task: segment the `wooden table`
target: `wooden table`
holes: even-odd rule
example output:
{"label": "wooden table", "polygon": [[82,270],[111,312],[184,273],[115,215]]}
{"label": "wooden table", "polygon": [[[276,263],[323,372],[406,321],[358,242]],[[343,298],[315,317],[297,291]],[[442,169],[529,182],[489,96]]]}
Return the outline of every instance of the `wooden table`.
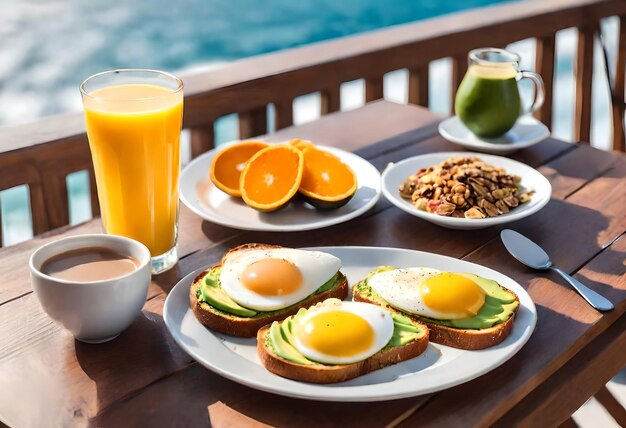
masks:
{"label": "wooden table", "polygon": [[[626,242],[626,159],[621,155],[596,150],[584,144],[574,145],[551,139],[510,156],[539,169],[553,183],[553,199],[541,212],[510,225],[542,245],[552,255],[555,263],[610,299],[617,308],[604,316],[591,308],[556,275],[533,273],[509,257],[498,238],[499,228],[470,231],[447,230],[410,216],[382,200],[368,213],[348,223],[313,232],[279,233],[246,232],[206,223],[181,206],[180,235],[181,260],[175,268],[153,279],[142,315],[119,338],[107,344],[91,345],[78,342],[44,314],[31,290],[27,262],[31,252],[45,242],[64,236],[101,230],[99,219],[55,232],[0,251],[0,419],[11,426],[66,426],[81,425],[114,426],[203,426],[284,425],[295,426],[395,425],[408,426],[509,425],[516,423],[549,425],[561,422],[626,364],[625,268]],[[226,249],[245,242],[266,242],[295,247],[321,245],[360,245],[400,247],[434,252],[472,261],[498,270],[523,284],[537,304],[538,321],[536,330],[525,347],[506,364],[474,381],[431,395],[378,403],[325,403],[286,398],[249,389],[221,377],[200,366],[178,348],[164,326],[161,314],[165,297],[178,280],[193,270],[216,262]],[[459,149],[436,135],[438,117],[421,108],[380,101],[357,110],[329,115],[314,123],[283,130],[270,138],[302,137],[356,151],[381,170],[389,162],[424,153]]]}

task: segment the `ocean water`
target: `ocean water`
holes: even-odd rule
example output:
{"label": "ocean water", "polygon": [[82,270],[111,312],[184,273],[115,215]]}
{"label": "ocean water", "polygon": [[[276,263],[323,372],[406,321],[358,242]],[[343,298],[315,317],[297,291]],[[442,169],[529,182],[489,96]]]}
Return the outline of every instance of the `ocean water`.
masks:
{"label": "ocean water", "polygon": [[427,18],[469,8],[500,3],[504,0],[400,0],[392,2],[373,0],[305,0],[297,1],[275,0],[175,0],[3,0],[0,22],[0,105],[7,106],[0,114],[0,124],[26,122],[42,116],[80,108],[77,87],[89,75],[112,68],[151,68],[176,71],[199,65],[217,64],[251,56]]}
{"label": "ocean water", "polygon": [[[315,0],[289,1],[267,0],[262,2],[250,0],[182,0],[174,2],[165,0],[3,0],[0,16],[0,126],[29,122],[39,117],[82,109],[77,85],[92,73],[115,68],[153,68],[179,72],[212,68],[237,59],[428,18],[471,8],[501,3],[509,0],[399,0],[392,2],[368,0]],[[566,29],[558,38],[558,107],[555,111],[555,136],[566,139],[571,137],[572,94],[572,62],[575,50],[576,33]],[[0,192],[0,203],[4,246],[32,237],[28,207],[28,188],[22,187]],[[81,222],[91,217],[86,173],[80,172],[68,176],[71,223]],[[445,59],[431,63],[431,109],[445,114],[449,111],[449,62]],[[594,93],[594,143],[599,146],[608,145],[608,88],[599,76]],[[406,103],[406,72],[401,70],[385,76],[385,98]],[[314,95],[295,99],[294,123],[302,123],[318,117],[318,98]],[[351,109],[363,104],[362,81],[342,86],[342,109]],[[236,137],[236,119],[227,116],[217,124],[217,141],[226,141]],[[522,55],[525,69],[532,69],[534,45],[530,40],[510,46]],[[617,24],[609,21],[607,25],[610,44]],[[523,97],[532,97],[530,87],[523,87]]]}

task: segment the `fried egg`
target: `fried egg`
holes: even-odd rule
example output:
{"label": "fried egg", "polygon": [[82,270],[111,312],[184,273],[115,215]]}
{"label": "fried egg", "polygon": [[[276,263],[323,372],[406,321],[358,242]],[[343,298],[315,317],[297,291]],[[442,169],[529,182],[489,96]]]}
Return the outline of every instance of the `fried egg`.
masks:
{"label": "fried egg", "polygon": [[406,312],[431,318],[445,320],[466,318],[475,316],[485,304],[485,291],[474,281],[462,274],[446,272],[428,268],[412,267],[413,268],[397,269],[377,273],[370,278],[368,283],[375,292],[392,306]]}
{"label": "fried egg", "polygon": [[294,304],[306,298],[313,293],[336,274],[341,267],[340,259],[327,253],[284,248],[273,248],[269,249],[247,250],[230,254],[223,263],[220,278],[221,287],[235,302],[247,308],[262,311],[278,310]]}
{"label": "fried egg", "polygon": [[294,345],[299,352],[307,358],[313,361],[329,364],[347,364],[364,360],[381,350],[392,339],[394,328],[393,319],[388,311],[375,305],[359,302],[345,302],[338,299],[328,299],[322,303],[310,308],[307,313],[295,322],[292,329],[294,337]]}

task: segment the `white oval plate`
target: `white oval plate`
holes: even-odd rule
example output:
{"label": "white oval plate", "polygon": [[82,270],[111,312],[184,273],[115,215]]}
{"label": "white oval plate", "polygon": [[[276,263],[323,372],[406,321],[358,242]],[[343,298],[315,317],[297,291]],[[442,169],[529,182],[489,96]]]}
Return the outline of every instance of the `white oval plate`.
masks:
{"label": "white oval plate", "polygon": [[300,200],[293,201],[286,207],[276,212],[262,213],[248,206],[240,199],[231,197],[212,184],[208,178],[210,165],[215,154],[224,147],[215,149],[201,155],[188,164],[182,171],[180,179],[180,199],[192,211],[204,219],[224,226],[246,230],[284,232],[318,229],[350,220],[364,213],[374,206],[381,194],[380,173],[371,163],[352,153],[332,147],[319,146],[335,155],[352,168],[356,175],[359,186],[356,193],[348,203],[342,207],[334,210],[317,210]]}
{"label": "white oval plate", "polygon": [[510,153],[536,144],[550,136],[550,132],[546,125],[530,115],[526,115],[519,118],[514,127],[504,135],[500,137],[492,139],[484,139],[473,134],[462,122],[458,116],[451,117],[441,122],[438,128],[439,132],[445,139],[469,149],[475,150],[487,153],[504,154]]}
{"label": "white oval plate", "polygon": [[261,365],[256,352],[256,340],[228,336],[213,332],[198,322],[189,307],[189,287],[199,270],[183,278],[169,294],[165,303],[163,313],[165,324],[177,343],[193,358],[209,369],[231,380],[253,388],[291,397],[327,401],[379,401],[409,397],[439,391],[468,381],[489,372],[511,358],[528,340],[536,325],[536,309],[527,292],[514,280],[489,268],[446,256],[404,249],[365,247],[322,247],[314,249],[330,253],[340,258],[343,264],[342,270],[347,276],[351,286],[379,265],[392,265],[398,267],[421,266],[456,272],[469,272],[495,280],[518,295],[520,304],[510,336],[494,347],[477,351],[467,351],[430,343],[423,355],[342,383],[321,385],[295,381],[280,377],[268,371]]}
{"label": "white oval plate", "polygon": [[[512,222],[523,218],[535,213],[545,206],[550,200],[552,188],[550,183],[541,173],[527,165],[517,161],[503,157],[478,153],[466,152],[440,152],[412,157],[388,166],[382,174],[383,194],[394,205],[408,213],[443,227],[455,229],[478,229]],[[405,179],[420,169],[429,167],[440,163],[453,156],[476,156],[488,163],[498,167],[502,167],[510,174],[522,177],[520,185],[525,189],[535,191],[530,201],[515,208],[508,213],[496,217],[481,219],[456,218],[443,216],[419,210],[410,202],[400,196],[398,189]]]}

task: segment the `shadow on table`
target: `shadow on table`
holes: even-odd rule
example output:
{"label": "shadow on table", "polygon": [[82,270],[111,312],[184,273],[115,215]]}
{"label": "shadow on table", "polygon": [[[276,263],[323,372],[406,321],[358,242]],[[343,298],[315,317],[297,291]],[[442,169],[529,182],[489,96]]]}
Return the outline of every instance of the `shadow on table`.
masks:
{"label": "shadow on table", "polygon": [[[161,315],[144,309],[129,328],[112,341],[101,344],[88,344],[75,340],[75,348],[76,358],[81,368],[89,378],[93,380],[97,389],[97,407],[99,411],[140,388],[170,374],[191,362],[191,358],[178,347],[167,331]],[[123,426],[135,426],[132,424]]]}
{"label": "shadow on table", "polygon": [[[595,210],[561,200],[552,200],[543,210],[528,218],[512,224],[510,227],[525,235],[538,244],[548,253],[554,265],[578,277],[579,280],[615,302],[621,302],[626,296],[626,288],[619,282],[619,278],[624,272],[625,245],[618,242],[623,231],[619,229],[619,219]],[[572,289],[565,280],[554,274],[547,272],[535,271],[522,265],[510,257],[503,245],[498,241],[501,255],[494,251],[484,255],[480,253],[480,258],[492,266],[505,265],[504,274],[542,277],[549,275],[555,283],[567,289]]]}

